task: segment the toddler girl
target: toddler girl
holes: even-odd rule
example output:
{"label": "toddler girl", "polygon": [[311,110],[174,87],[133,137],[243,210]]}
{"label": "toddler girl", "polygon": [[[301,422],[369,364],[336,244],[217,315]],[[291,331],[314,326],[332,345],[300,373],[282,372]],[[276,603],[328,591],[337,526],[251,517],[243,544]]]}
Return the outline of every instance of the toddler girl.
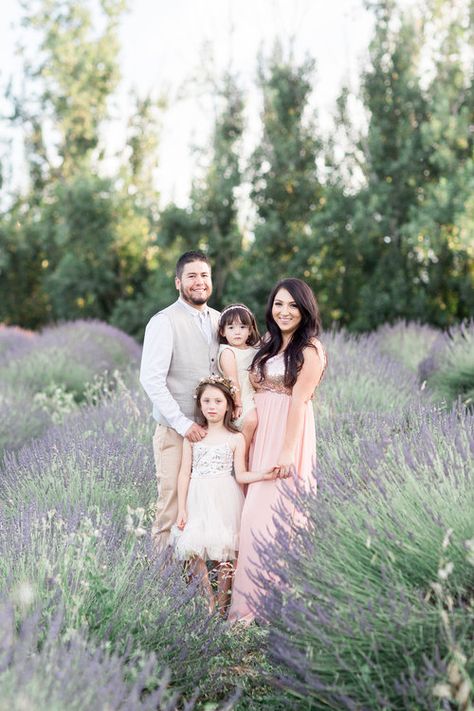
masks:
{"label": "toddler girl", "polygon": [[247,453],[257,425],[257,418],[254,400],[254,389],[250,382],[248,370],[252,362],[257,350],[256,346],[260,343],[260,338],[255,317],[251,311],[243,304],[237,303],[226,307],[221,313],[218,326],[218,337],[219,341],[218,364],[220,370],[233,384],[236,390],[234,411],[235,423],[244,436],[246,443]]}
{"label": "toddler girl", "polygon": [[[182,459],[178,480],[178,513],[176,523],[172,528],[170,542],[175,548],[176,558],[191,562],[190,570],[192,575],[201,578],[208,598],[210,611],[214,610],[216,602],[208,574],[206,561],[212,561],[212,568],[217,571],[217,605],[219,612],[224,615],[228,605],[233,573],[233,566],[239,546],[240,520],[244,497],[239,483],[250,483],[264,479],[273,479],[279,476],[278,469],[257,473],[245,472],[245,441],[243,436],[231,422],[234,405],[232,384],[227,378],[211,377],[203,378],[196,390],[196,402],[197,422],[208,429],[206,437],[201,442],[191,443],[184,438]],[[231,474],[234,468],[236,478]]]}

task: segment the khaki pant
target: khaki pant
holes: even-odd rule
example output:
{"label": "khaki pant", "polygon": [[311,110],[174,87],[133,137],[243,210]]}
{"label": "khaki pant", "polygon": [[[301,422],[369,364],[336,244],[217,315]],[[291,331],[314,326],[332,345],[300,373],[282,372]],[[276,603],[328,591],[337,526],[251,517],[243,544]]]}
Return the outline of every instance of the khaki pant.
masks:
{"label": "khaki pant", "polygon": [[177,482],[181,461],[183,437],[174,430],[161,424],[157,424],[153,440],[153,445],[158,491],[158,497],[155,520],[152,526],[152,538],[156,548],[160,550],[167,546],[171,526],[176,522],[178,508],[177,493]]}

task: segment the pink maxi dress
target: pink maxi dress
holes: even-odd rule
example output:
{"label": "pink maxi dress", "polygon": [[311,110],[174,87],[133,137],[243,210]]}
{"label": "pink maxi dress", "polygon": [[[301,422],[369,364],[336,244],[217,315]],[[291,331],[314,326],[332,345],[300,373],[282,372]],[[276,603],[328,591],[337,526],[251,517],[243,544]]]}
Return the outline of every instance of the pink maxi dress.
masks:
{"label": "pink maxi dress", "polygon": [[[251,622],[254,618],[254,614],[250,608],[248,598],[256,595],[258,588],[251,578],[251,574],[256,572],[259,565],[258,556],[254,547],[254,537],[270,540],[275,530],[273,519],[277,506],[283,505],[292,519],[294,505],[282,492],[282,480],[261,481],[249,484],[243,509],[241,523],[239,555],[235,574],[229,618],[231,622],[238,621]],[[258,382],[255,374],[251,374],[251,380],[256,390],[255,401],[258,417],[258,424],[250,454],[249,469],[253,471],[266,470],[278,464],[279,455],[284,441],[292,391],[284,385],[285,364],[283,351],[267,361],[264,380]],[[303,431],[296,451],[295,466],[298,477],[308,488],[315,487],[313,471],[316,458],[315,424],[312,399],[306,403]],[[318,352],[325,370],[326,358],[321,346],[318,345]],[[286,479],[285,486],[294,486],[292,479]]]}

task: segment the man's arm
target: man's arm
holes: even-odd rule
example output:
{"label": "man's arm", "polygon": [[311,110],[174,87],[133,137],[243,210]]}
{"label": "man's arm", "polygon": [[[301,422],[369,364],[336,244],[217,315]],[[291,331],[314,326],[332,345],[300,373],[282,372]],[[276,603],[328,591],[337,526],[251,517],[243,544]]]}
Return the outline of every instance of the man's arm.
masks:
{"label": "man's arm", "polygon": [[194,423],[184,415],[168,388],[166,382],[171,362],[173,347],[173,333],[169,318],[166,314],[160,313],[151,319],[147,326],[144,339],[140,375],[140,381],[145,391],[153,404],[167,421],[170,427],[176,430],[180,435],[184,436]]}

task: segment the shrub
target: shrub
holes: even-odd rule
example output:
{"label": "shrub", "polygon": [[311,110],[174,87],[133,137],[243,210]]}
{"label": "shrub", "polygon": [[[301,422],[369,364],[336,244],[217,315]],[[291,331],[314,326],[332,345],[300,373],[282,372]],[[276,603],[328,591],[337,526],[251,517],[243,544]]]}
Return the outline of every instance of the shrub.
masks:
{"label": "shrub", "polygon": [[[3,358],[0,354],[0,376],[2,384],[0,391],[0,453],[16,450],[28,441],[42,434],[51,425],[62,421],[78,404],[90,400],[96,401],[105,393],[116,388],[121,377],[136,379],[140,349],[132,339],[114,328],[99,322],[86,322],[80,321],[48,329],[38,335],[12,328],[2,327],[0,331],[0,349],[4,344]],[[132,369],[133,376],[127,375],[127,371]]]}
{"label": "shrub", "polygon": [[[330,461],[337,447],[330,448],[324,461],[320,462],[318,477],[321,488],[315,500],[299,495],[294,502],[307,523],[288,541],[288,528],[280,514],[276,539],[273,543],[259,542],[260,568],[269,572],[270,581],[262,572],[258,579],[262,594],[253,603],[259,618],[269,625],[269,646],[272,662],[286,667],[274,683],[293,694],[296,708],[307,709],[434,709],[442,708],[438,692],[448,676],[456,650],[465,652],[464,674],[473,676],[472,639],[474,568],[468,561],[474,537],[472,514],[474,499],[472,453],[474,446],[473,418],[462,419],[457,412],[449,414],[421,414],[417,423],[387,440],[385,436],[361,443],[349,466],[341,466],[340,457]],[[340,450],[352,446],[342,432]]]}
{"label": "shrub", "polygon": [[342,331],[326,335],[323,340],[328,354],[328,371],[317,391],[315,403],[318,420],[324,422],[339,416],[360,413],[365,415],[404,412],[411,407],[427,400],[426,396],[419,389],[416,376],[392,358],[380,352],[377,340],[373,335],[355,336]]}
{"label": "shrub", "polygon": [[40,403],[34,401],[29,392],[21,383],[16,384],[3,384],[0,393],[0,457],[3,452],[16,450],[23,446],[25,442],[41,435],[51,423],[51,418],[44,410]]}
{"label": "shrub", "polygon": [[459,399],[463,405],[474,408],[474,320],[468,324],[462,325],[456,329],[452,329],[443,339],[437,341],[427,358],[420,366],[420,376],[424,378],[435,399],[450,406]]}
{"label": "shrub", "polygon": [[375,343],[381,352],[400,362],[403,366],[415,374],[419,365],[423,359],[427,357],[428,352],[440,333],[438,330],[426,324],[410,323],[400,321],[395,324],[387,324],[377,329],[373,336]]}
{"label": "shrub", "polygon": [[[77,631],[65,642],[58,633],[63,624],[61,612],[56,612],[45,629],[40,623],[40,619],[49,616],[41,609],[25,614],[24,608],[29,606],[31,593],[26,585],[15,592],[12,600],[4,600],[0,607],[0,623],[3,633],[0,642],[0,685],[2,689],[0,707],[2,711],[13,709],[47,709],[51,711],[82,711],[89,708],[146,711],[171,711],[179,701],[178,694],[168,690],[169,671],[157,678],[155,655],[127,655],[123,657],[110,652],[105,645],[94,645]],[[190,711],[195,707],[192,699],[186,707]]]}
{"label": "shrub", "polygon": [[53,328],[45,329],[34,341],[34,346],[20,352],[17,357],[0,365],[0,375],[3,382],[15,384],[21,383],[34,394],[55,386],[74,394],[76,401],[82,401],[85,387],[95,376],[118,369],[124,369],[131,364],[137,365],[141,349],[132,339],[113,327],[94,321],[77,321]]}
{"label": "shrub", "polygon": [[3,324],[0,324],[0,360],[10,359],[17,356],[18,353],[29,348],[36,336],[32,331],[26,330],[19,327],[11,326],[8,327]]}

